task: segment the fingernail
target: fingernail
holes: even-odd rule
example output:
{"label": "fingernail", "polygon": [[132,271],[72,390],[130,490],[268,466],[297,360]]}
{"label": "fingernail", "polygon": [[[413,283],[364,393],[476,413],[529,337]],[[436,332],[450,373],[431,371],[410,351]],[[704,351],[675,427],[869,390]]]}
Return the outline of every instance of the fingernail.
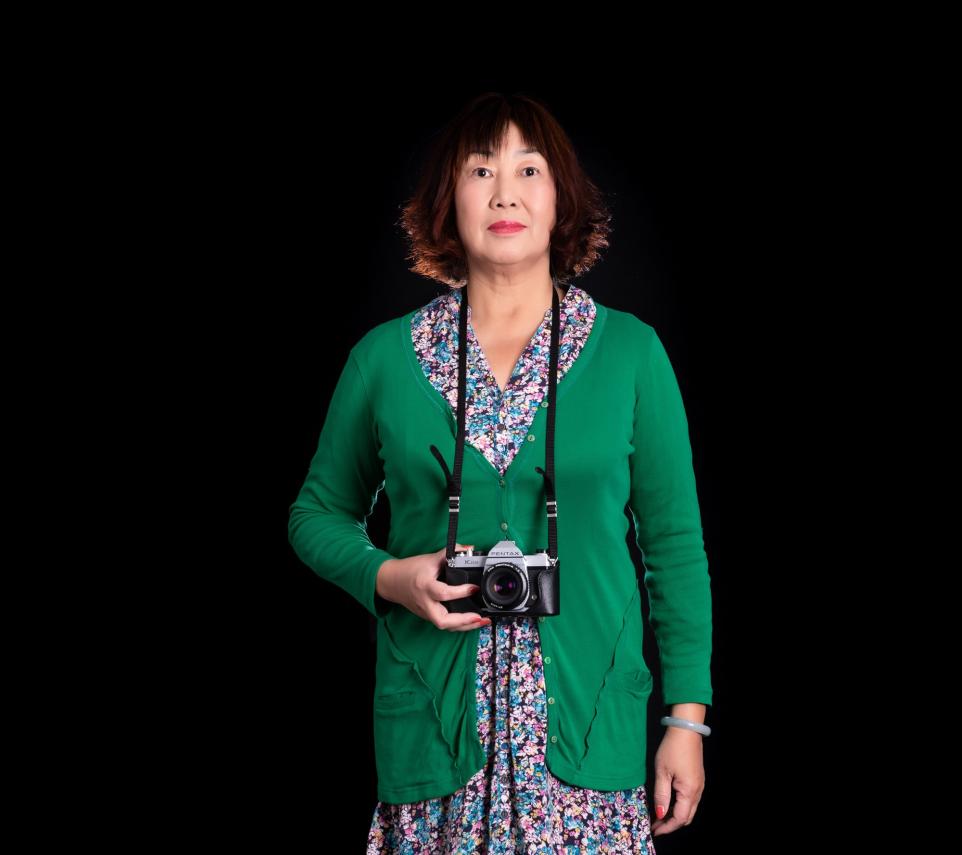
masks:
{"label": "fingernail", "polygon": [[666,806],[660,805],[656,805],[656,814],[658,819],[663,819],[667,812]]}

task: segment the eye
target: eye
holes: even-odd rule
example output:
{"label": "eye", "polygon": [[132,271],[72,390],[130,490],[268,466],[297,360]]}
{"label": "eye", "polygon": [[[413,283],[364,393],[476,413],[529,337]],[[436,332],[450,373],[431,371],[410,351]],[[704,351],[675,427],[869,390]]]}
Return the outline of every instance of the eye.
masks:
{"label": "eye", "polygon": [[[489,171],[487,167],[481,166],[477,166],[472,171],[472,175],[477,174],[479,170]],[[530,166],[525,166],[522,171],[531,170],[535,170],[536,173],[541,171],[538,167]]]}

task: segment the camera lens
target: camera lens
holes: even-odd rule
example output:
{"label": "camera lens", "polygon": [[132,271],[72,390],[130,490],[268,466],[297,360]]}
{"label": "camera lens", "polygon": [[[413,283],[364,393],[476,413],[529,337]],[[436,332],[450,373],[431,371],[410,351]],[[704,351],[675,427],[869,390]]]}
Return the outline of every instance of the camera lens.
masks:
{"label": "camera lens", "polygon": [[499,564],[492,568],[488,574],[485,589],[486,595],[489,600],[505,608],[513,608],[521,602],[526,590],[525,581],[516,567],[510,564]]}

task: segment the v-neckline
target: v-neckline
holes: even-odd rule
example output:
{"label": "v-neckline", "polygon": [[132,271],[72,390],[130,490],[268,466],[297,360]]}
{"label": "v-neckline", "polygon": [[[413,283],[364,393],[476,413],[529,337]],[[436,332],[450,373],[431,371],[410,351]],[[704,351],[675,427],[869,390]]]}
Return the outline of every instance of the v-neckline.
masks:
{"label": "v-neckline", "polygon": [[[546,310],[539,324],[522,349],[513,366],[503,389],[500,386],[485,352],[474,330],[471,318],[471,308],[469,304],[467,325],[469,339],[473,341],[474,346],[487,375],[486,379],[493,382],[498,392],[498,405],[500,410],[504,402],[504,397],[518,372],[519,367],[532,346],[541,336],[551,310]],[[559,301],[559,318],[564,312],[564,308],[567,297],[567,292],[564,300]],[[457,298],[460,312],[460,291]],[[560,330],[559,336],[565,332]]]}
{"label": "v-neckline", "polygon": [[[399,330],[403,341],[403,347],[417,382],[444,414],[453,438],[457,437],[457,413],[444,396],[431,382],[425,374],[420,362],[411,333],[411,323],[418,308],[401,317]],[[569,391],[588,363],[596,350],[607,315],[607,308],[594,299],[595,315],[587,337],[574,361],[562,376],[563,381],[556,384],[556,403],[560,401]],[[538,444],[524,441],[518,449],[502,474],[479,449],[466,439],[464,444],[465,456],[473,455],[494,478],[510,481],[519,459],[525,457],[530,446]],[[536,429],[541,432],[540,424],[546,419],[547,388],[544,397],[537,407],[537,411],[528,427],[529,434]]]}

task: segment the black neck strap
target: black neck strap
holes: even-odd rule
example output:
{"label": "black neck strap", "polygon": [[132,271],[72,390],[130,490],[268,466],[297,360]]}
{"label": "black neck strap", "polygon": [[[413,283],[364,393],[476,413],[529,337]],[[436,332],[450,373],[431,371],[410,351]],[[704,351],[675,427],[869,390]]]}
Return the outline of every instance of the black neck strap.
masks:
{"label": "black neck strap", "polygon": [[[462,297],[459,312],[459,337],[458,341],[459,361],[458,385],[457,429],[453,475],[440,452],[432,443],[430,449],[444,470],[447,484],[449,503],[449,525],[446,555],[448,559],[454,559],[457,540],[458,515],[460,510],[461,480],[465,435],[467,329],[468,293],[466,284],[461,290]],[[554,483],[554,452],[555,404],[560,333],[559,302],[554,280],[552,280],[551,340],[549,366],[549,381],[547,397],[546,471],[540,467],[535,467],[544,479],[548,528],[548,556],[553,561],[557,561],[557,504]]]}

